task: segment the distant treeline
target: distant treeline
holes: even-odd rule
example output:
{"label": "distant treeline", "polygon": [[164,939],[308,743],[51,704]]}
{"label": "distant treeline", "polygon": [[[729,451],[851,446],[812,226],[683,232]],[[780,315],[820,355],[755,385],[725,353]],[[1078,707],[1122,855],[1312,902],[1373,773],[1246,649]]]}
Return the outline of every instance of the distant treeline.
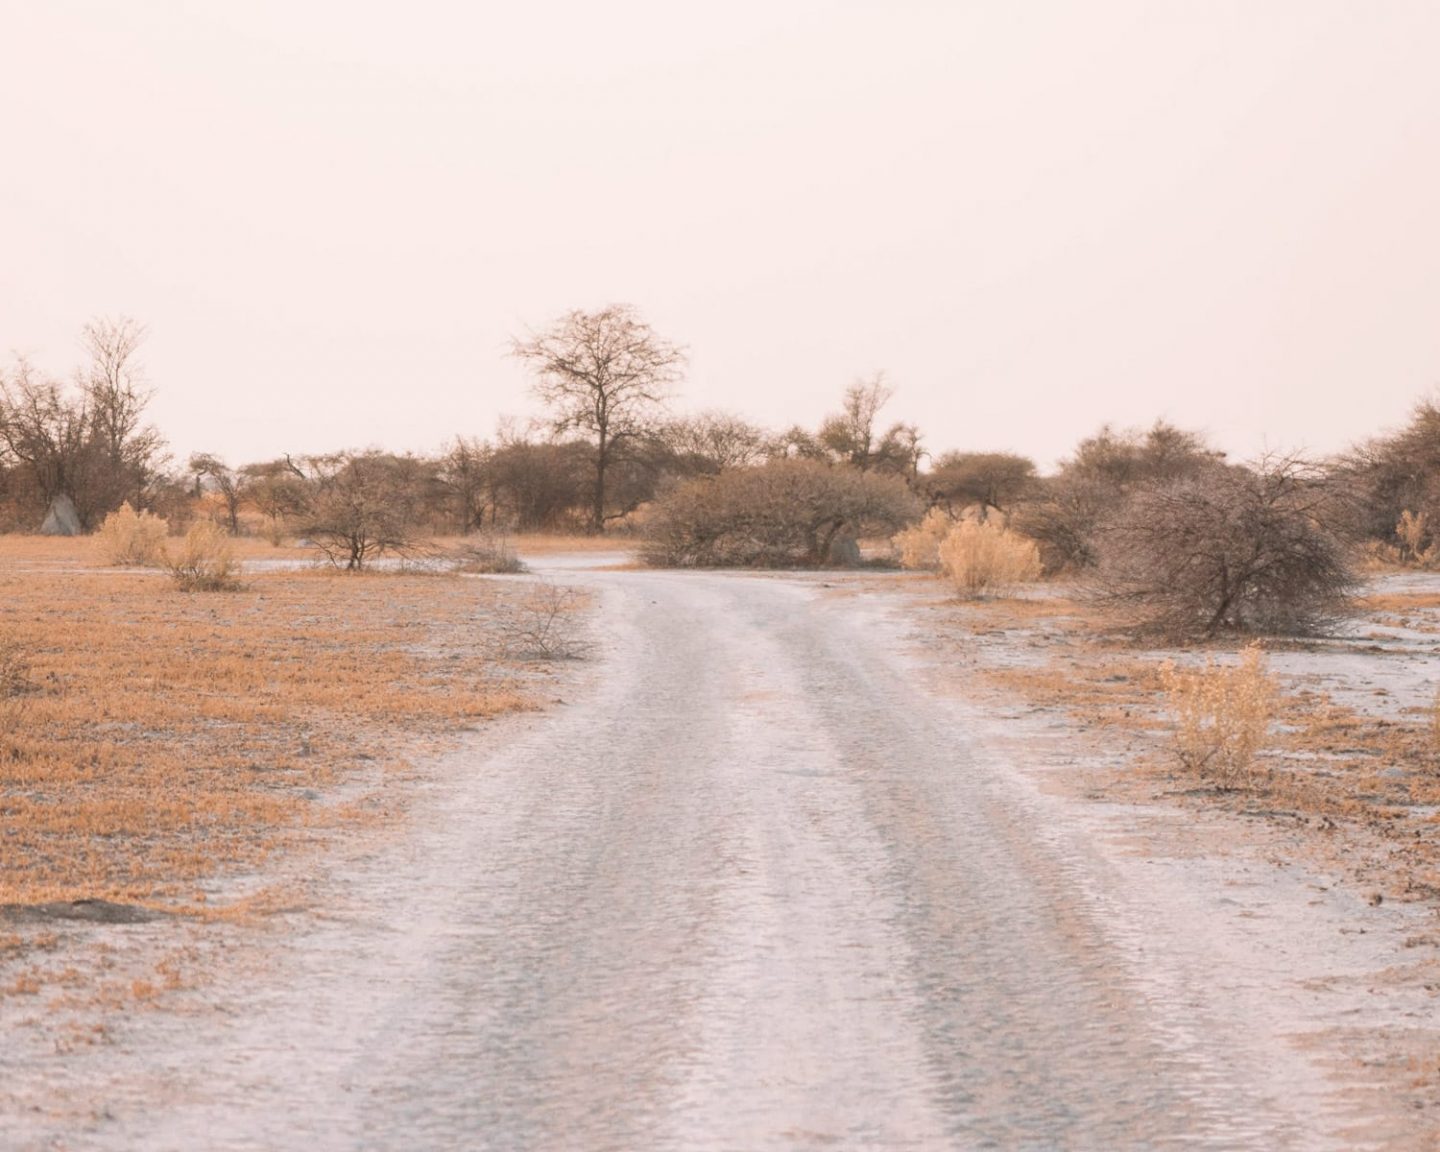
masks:
{"label": "distant treeline", "polygon": [[[1095,563],[1097,530],[1117,505],[1149,487],[1236,468],[1199,435],[1161,422],[1146,430],[1102,429],[1081,441],[1053,475],[1040,476],[1032,460],[1010,453],[960,451],[930,457],[920,428],[880,419],[892,391],[878,374],[845,389],[836,410],[812,426],[770,431],[729,412],[676,416],[666,404],[684,361],[684,351],[659,339],[630,308],[618,306],[592,313],[572,312],[511,350],[533,370],[547,417],[525,430],[510,428],[490,438],[458,436],[435,456],[347,450],[253,462],[227,461],[207,452],[177,462],[143,416],[151,394],[136,356],[145,332],[131,319],[92,321],[81,332],[87,359],[67,382],[19,358],[0,373],[0,531],[32,532],[42,527],[91,531],[123,503],[159,514],[177,531],[197,517],[210,518],[234,533],[297,534],[326,507],[377,513],[412,534],[469,534],[478,530],[545,531],[603,530],[632,525],[657,498],[697,479],[792,459],[891,478],[907,487],[915,509],[936,508],[986,517],[996,513],[1038,543],[1047,570],[1082,569]],[[1440,522],[1440,408],[1427,399],[1404,428],[1314,465],[1307,483],[1325,485],[1335,528],[1404,560],[1423,560],[1440,551],[1429,525]]]}

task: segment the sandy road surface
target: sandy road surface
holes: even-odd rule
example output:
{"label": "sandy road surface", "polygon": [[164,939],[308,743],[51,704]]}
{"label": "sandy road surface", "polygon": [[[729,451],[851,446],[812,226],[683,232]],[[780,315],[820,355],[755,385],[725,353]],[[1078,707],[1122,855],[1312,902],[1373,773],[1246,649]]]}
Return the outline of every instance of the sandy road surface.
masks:
{"label": "sandy road surface", "polygon": [[886,598],[831,597],[817,579],[588,571],[571,576],[599,593],[598,651],[569,700],[544,717],[513,722],[499,750],[461,752],[432,767],[403,843],[347,861],[319,881],[329,912],[217,986],[207,1011],[149,1021],[78,1071],[106,1103],[82,1132],[29,1131],[37,1147],[184,1149],[638,1149],[1313,1148],[1357,1146],[1316,1060],[1291,1042],[1308,1021],[1302,932],[1331,933],[1337,909],[1311,907],[1296,923],[1210,923],[1217,906],[1196,873],[1122,860],[1094,819],[1067,827],[1063,811],[985,753],[973,711],[925,691]]}

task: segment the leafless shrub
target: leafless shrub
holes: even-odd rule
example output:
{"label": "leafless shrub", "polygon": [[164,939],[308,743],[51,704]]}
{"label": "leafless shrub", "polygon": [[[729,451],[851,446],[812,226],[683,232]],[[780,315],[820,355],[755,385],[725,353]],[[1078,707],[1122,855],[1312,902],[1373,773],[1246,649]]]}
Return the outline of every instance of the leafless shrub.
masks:
{"label": "leafless shrub", "polygon": [[519,601],[505,610],[498,627],[501,648],[507,655],[516,658],[546,660],[579,659],[588,653],[591,645],[583,638],[580,612],[584,604],[584,595],[576,588],[538,581],[529,587]]}
{"label": "leafless shrub", "polygon": [[96,536],[97,545],[103,560],[111,565],[153,567],[164,563],[164,546],[168,531],[166,521],[146,511],[136,512],[127,501],[116,511],[108,515]]}
{"label": "leafless shrub", "polygon": [[1337,495],[1318,471],[1298,458],[1264,459],[1257,466],[1215,469],[1202,478],[1184,479],[1139,490],[1105,525],[1099,534],[1101,561],[1096,587],[1102,598],[1138,630],[1186,641],[1225,632],[1312,635],[1345,614],[1356,582],[1343,541],[1331,526],[1338,516]]}
{"label": "leafless shrub", "polygon": [[493,532],[479,532],[468,537],[446,554],[453,564],[453,571],[470,574],[517,574],[526,571],[526,566],[515,553],[507,536]]}
{"label": "leafless shrub", "polygon": [[909,570],[937,571],[940,567],[939,548],[955,522],[942,508],[932,508],[919,523],[901,531],[892,538],[892,544],[898,552],[901,566]]}
{"label": "leafless shrub", "polygon": [[196,521],[189,529],[177,555],[166,554],[166,568],[175,584],[181,591],[232,591],[241,588],[241,566],[234,558],[231,540],[225,531],[211,521]]}
{"label": "leafless shrub", "polygon": [[918,503],[900,478],[806,460],[784,460],[682,483],[656,503],[647,525],[646,562],[661,566],[692,567],[818,567],[830,562],[834,545],[848,537],[892,533],[920,513]]}
{"label": "leafless shrub", "polygon": [[1208,660],[1202,668],[1181,670],[1172,663],[1162,668],[1162,682],[1175,718],[1172,748],[1177,759],[1187,769],[1203,775],[1228,788],[1252,785],[1257,778],[1256,757],[1267,735],[1274,713],[1278,693],[1276,682],[1267,669],[1262,651],[1253,645],[1245,650],[1237,666],[1219,666]]}
{"label": "leafless shrub", "polygon": [[962,596],[973,598],[1004,595],[1016,585],[1039,580],[1042,571],[1038,548],[1033,541],[997,523],[966,519],[954,525],[939,546],[938,552],[941,568]]}

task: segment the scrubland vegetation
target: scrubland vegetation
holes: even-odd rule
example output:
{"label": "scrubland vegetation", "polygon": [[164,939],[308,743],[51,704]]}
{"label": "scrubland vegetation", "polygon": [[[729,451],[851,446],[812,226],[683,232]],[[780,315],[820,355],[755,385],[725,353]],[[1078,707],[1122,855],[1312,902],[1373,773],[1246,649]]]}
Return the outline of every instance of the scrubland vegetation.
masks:
{"label": "scrubland vegetation", "polygon": [[[460,580],[397,575],[377,583],[243,569],[246,556],[311,556],[336,572],[361,573],[387,558],[474,573],[519,572],[509,533],[585,534],[590,547],[623,537],[653,566],[789,568],[881,563],[934,574],[977,611],[1044,611],[1003,600],[1044,581],[1078,599],[1063,629],[1080,619],[1144,715],[1166,728],[1177,768],[1226,791],[1274,789],[1276,720],[1285,717],[1323,754],[1326,740],[1379,748],[1435,781],[1440,708],[1430,707],[1421,726],[1385,726],[1286,695],[1251,647],[1239,663],[1140,669],[1144,643],[1180,648],[1332,636],[1363,607],[1361,572],[1380,564],[1430,570],[1440,558],[1440,407],[1422,401],[1408,425],[1330,460],[1229,461],[1198,434],[1160,423],[1144,430],[1099,429],[1049,476],[1012,452],[929,452],[920,428],[881,420],[893,391],[879,375],[855,381],[813,428],[763,429],[730,412],[678,417],[670,407],[686,358],[627,307],[572,313],[514,343],[512,353],[532,369],[544,418],[486,439],[459,436],[433,457],[341,449],[237,465],[201,452],[177,466],[143,416],[150,393],[136,359],[144,331],[132,321],[96,321],[83,329],[87,359],[67,385],[21,360],[0,374],[0,530],[94,533],[84,548],[38,540],[0,550],[13,561],[0,622],[0,808],[8,861],[0,903],[82,894],[174,902],[226,861],[260,856],[334,814],[303,798],[310,786],[351,770],[362,751],[416,732],[438,733],[525,702],[499,675],[504,663],[580,656],[574,591],[536,583],[521,592]],[[1117,695],[1084,673],[1037,687],[1039,673],[1013,673],[1015,688],[1062,694],[1077,708]],[[1314,774],[1286,784],[1326,813],[1348,789]],[[74,569],[87,547],[91,565],[163,569],[169,582]]]}
{"label": "scrubland vegetation", "polygon": [[[243,592],[216,598],[168,594],[163,576],[137,577],[41,563],[0,576],[0,836],[7,866],[0,873],[0,905],[94,897],[184,909],[225,874],[365,813],[373,765],[393,772],[422,740],[445,740],[476,720],[529,706],[527,692],[501,650],[501,623],[522,612],[516,589],[461,579],[393,575],[379,581],[340,580],[302,571],[256,574]],[[358,787],[351,808],[325,800],[341,783]],[[24,556],[24,541],[0,542],[0,558]]]}

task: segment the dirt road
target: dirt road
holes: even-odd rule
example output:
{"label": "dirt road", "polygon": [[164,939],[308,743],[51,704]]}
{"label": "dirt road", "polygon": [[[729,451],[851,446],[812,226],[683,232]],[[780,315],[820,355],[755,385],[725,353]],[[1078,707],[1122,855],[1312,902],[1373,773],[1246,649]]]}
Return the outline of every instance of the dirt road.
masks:
{"label": "dirt road", "polygon": [[1136,859],[1117,839],[1128,817],[1099,807],[1081,818],[985,750],[983,718],[962,701],[932,693],[905,646],[904,623],[886,595],[837,595],[819,579],[596,571],[571,575],[598,593],[597,653],[549,715],[511,722],[498,750],[461,752],[429,768],[402,841],[339,865],[317,881],[328,915],[276,942],[214,990],[206,1010],[140,1023],[73,1075],[98,1078],[105,1108],[59,1147],[177,1149],[638,1149],[1313,1148],[1361,1146],[1354,1109],[1323,1076],[1323,1056],[1294,1043],[1355,1006],[1309,988],[1315,976],[1369,963],[1392,942],[1380,926],[1363,938],[1339,934],[1350,909],[1281,879],[1235,895],[1197,864]]}

